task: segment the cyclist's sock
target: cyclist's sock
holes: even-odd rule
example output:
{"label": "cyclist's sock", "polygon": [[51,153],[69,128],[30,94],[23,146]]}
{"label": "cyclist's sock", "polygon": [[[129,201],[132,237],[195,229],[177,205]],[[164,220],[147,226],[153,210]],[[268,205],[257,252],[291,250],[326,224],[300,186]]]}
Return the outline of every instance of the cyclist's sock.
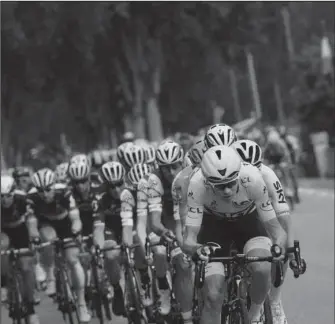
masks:
{"label": "cyclist's sock", "polygon": [[1,275],[1,288],[5,288],[7,285],[7,276],[2,274]]}
{"label": "cyclist's sock", "polygon": [[250,319],[251,320],[259,320],[261,316],[262,304],[257,305],[259,304],[252,303],[250,307],[249,313]]}
{"label": "cyclist's sock", "polygon": [[161,290],[165,290],[169,289],[169,285],[166,277],[165,276],[162,278],[157,277],[158,285],[159,289]]}
{"label": "cyclist's sock", "polygon": [[191,311],[183,312],[182,311],[182,316],[184,323],[184,324],[187,323],[192,323],[192,311],[190,310]]}

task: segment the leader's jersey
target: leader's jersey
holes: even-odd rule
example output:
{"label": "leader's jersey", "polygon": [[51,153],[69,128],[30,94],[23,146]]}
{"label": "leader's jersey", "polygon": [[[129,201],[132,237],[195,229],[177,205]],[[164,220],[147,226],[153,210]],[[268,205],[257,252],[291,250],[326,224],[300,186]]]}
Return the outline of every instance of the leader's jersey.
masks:
{"label": "leader's jersey", "polygon": [[186,226],[201,226],[204,211],[220,219],[224,219],[230,221],[234,221],[251,213],[257,209],[257,211],[263,221],[270,220],[276,217],[268,194],[268,190],[260,172],[257,168],[248,163],[241,162],[242,164],[238,179],[238,185],[236,193],[228,199],[224,199],[207,181],[199,168],[190,179],[187,196],[188,212],[186,220]]}
{"label": "leader's jersey", "polygon": [[272,204],[277,216],[288,215],[290,210],[289,211],[289,206],[286,201],[285,194],[279,179],[273,170],[269,167],[261,163],[260,171],[266,185],[268,189],[268,193]]}

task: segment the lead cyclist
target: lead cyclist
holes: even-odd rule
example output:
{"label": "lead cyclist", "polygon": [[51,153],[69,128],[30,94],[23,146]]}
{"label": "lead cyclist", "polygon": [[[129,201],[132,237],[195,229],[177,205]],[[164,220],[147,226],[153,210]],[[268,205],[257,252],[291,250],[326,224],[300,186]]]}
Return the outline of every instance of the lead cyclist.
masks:
{"label": "lead cyclist", "polygon": [[[242,162],[237,152],[231,147],[218,145],[208,149],[203,156],[200,169],[192,176],[188,189],[188,196],[187,200],[188,208],[184,238],[184,250],[190,255],[197,254],[201,260],[207,261],[210,251],[207,242],[216,242],[228,251],[232,240],[236,243],[238,250],[243,252],[249,256],[272,256],[270,251],[272,244],[277,244],[285,251],[287,237],[278,220],[269,197],[267,187],[259,170],[250,164]],[[200,322],[202,324],[212,323],[213,324],[221,324],[221,310],[224,298],[224,286],[225,276],[223,263],[207,263],[204,288],[204,306]],[[263,324],[262,311],[263,304],[271,288],[271,263],[254,263],[249,266],[251,274],[250,283],[250,291],[251,303],[249,311],[249,319],[252,324]]]}

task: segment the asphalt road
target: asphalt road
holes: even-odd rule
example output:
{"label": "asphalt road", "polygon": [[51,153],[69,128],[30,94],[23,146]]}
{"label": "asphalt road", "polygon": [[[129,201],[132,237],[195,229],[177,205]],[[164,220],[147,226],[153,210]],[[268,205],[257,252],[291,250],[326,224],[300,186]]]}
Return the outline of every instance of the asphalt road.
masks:
{"label": "asphalt road", "polygon": [[[334,181],[317,179],[313,180],[301,180],[302,187],[301,192],[302,202],[292,214],[296,238],[300,240],[302,256],[306,259],[308,268],[306,272],[301,278],[297,279],[293,278],[292,272],[289,272],[283,288],[283,303],[286,314],[288,318],[288,324],[330,324],[334,323]],[[47,298],[43,298],[41,305],[37,307],[41,324],[62,324],[63,320],[59,312],[56,311],[56,306]],[[9,324],[13,323],[7,318],[7,310],[2,307],[1,324]],[[113,323],[118,324],[126,324],[124,319],[115,317]],[[97,320],[92,320],[90,324],[97,324]]]}

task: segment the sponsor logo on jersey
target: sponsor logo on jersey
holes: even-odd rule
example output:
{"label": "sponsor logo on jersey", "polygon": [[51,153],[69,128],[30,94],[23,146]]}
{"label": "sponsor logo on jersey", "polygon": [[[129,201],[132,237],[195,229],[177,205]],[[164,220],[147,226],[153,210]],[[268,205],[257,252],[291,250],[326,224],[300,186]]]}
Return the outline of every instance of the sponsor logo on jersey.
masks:
{"label": "sponsor logo on jersey", "polygon": [[249,177],[247,176],[245,177],[241,177],[241,184],[243,185],[247,183],[251,182]]}
{"label": "sponsor logo on jersey", "polygon": [[245,200],[240,202],[234,201],[232,201],[233,206],[239,208],[244,207],[251,203],[253,201],[251,200]]}
{"label": "sponsor logo on jersey", "polygon": [[267,190],[267,188],[264,184],[263,191],[263,193],[266,194]]}
{"label": "sponsor logo on jersey", "polygon": [[265,211],[269,211],[273,210],[273,208],[270,200],[269,200],[264,203],[262,203],[260,209],[261,207],[261,210]]}
{"label": "sponsor logo on jersey", "polygon": [[275,189],[277,194],[278,194],[278,202],[281,203],[286,203],[286,201],[285,197],[284,192],[281,185],[279,181],[275,181],[277,182],[273,183]]}
{"label": "sponsor logo on jersey", "polygon": [[188,194],[189,199],[190,198],[194,198],[194,194],[193,191],[189,191]]}
{"label": "sponsor logo on jersey", "polygon": [[189,206],[188,211],[195,214],[201,214],[202,212],[202,210],[198,207],[190,207]]}

